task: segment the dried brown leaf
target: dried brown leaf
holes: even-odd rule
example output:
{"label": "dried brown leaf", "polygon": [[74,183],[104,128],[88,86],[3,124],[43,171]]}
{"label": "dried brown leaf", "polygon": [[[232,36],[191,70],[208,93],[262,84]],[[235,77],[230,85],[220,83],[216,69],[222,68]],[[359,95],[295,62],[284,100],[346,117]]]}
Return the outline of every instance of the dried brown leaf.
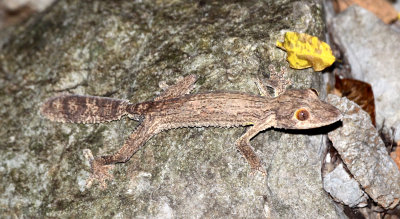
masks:
{"label": "dried brown leaf", "polygon": [[398,16],[398,14],[394,7],[388,1],[384,0],[333,0],[333,4],[336,12],[340,12],[346,9],[350,6],[354,4],[357,4],[373,13],[378,17],[385,23],[388,24],[397,20]]}
{"label": "dried brown leaf", "polygon": [[395,162],[399,169],[400,169],[400,145],[399,147],[400,142],[398,142],[397,145],[398,145],[395,151],[391,152],[390,157],[391,155],[391,157]]}
{"label": "dried brown leaf", "polygon": [[374,97],[371,85],[365,82],[353,79],[341,79],[337,76],[335,76],[336,80],[335,85],[335,89],[332,93],[336,94],[340,94],[339,96],[343,97],[347,97],[349,100],[353,101],[359,105],[365,111],[370,115],[372,124],[376,127],[375,114],[375,110]]}

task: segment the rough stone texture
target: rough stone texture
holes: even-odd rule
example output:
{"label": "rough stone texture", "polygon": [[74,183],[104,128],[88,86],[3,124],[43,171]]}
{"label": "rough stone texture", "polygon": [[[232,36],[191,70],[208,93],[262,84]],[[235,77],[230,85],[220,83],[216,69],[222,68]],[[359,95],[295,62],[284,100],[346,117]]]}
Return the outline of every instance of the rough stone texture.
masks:
{"label": "rough stone texture", "polygon": [[[397,58],[400,57],[400,50],[395,48],[400,48],[400,34],[385,24],[373,14],[365,9],[355,5],[350,7],[333,19],[332,28],[333,41],[339,45],[350,65],[354,78],[360,80],[365,81],[371,84],[374,92],[377,117],[377,124],[382,125],[383,121],[389,127],[393,127],[397,130],[400,130],[400,114],[397,105],[400,101],[400,79],[399,75],[400,63]],[[400,140],[400,134],[396,134],[396,141]]]}
{"label": "rough stone texture", "polygon": [[3,0],[1,3],[1,5],[5,7],[5,9],[11,11],[15,11],[24,7],[30,7],[35,10],[40,11],[44,10],[47,7],[55,0]]}
{"label": "rough stone texture", "polygon": [[324,184],[324,188],[336,201],[351,207],[365,207],[367,204],[368,197],[365,193],[360,187],[359,183],[347,173],[343,166],[343,164],[339,164],[333,171],[325,175],[323,179]]}
{"label": "rough stone texture", "polygon": [[22,22],[27,19],[34,14],[42,11],[46,9],[54,0],[1,0],[0,3],[0,47],[4,37],[8,34],[9,30],[7,29],[13,29],[12,26]]}
{"label": "rough stone texture", "polygon": [[400,195],[400,172],[394,161],[389,156],[384,144],[376,130],[371,123],[369,115],[356,104],[346,98],[340,98],[333,95],[329,95],[327,101],[343,112],[343,126],[329,133],[328,136],[341,157],[346,166],[354,177],[361,185],[365,192],[376,202],[385,208],[392,208],[399,203]]}
{"label": "rough stone texture", "polygon": [[[62,93],[96,95],[127,99],[134,102],[151,99],[161,92],[158,85],[162,80],[172,84],[179,76],[196,73],[199,77],[195,91],[226,90],[259,93],[253,81],[256,76],[266,77],[268,64],[286,65],[285,53],[275,47],[275,41],[281,40],[285,30],[304,32],[321,37],[324,30],[321,15],[321,5],[313,1],[246,1],[242,2],[206,1],[193,2],[177,1],[86,1],[60,0],[48,10],[19,28],[0,51],[0,121],[1,125],[0,134],[0,216],[80,217],[85,218],[117,217],[128,218],[136,217],[179,218],[201,217],[208,218],[261,218],[269,215],[274,218],[337,218],[334,203],[322,189],[321,174],[321,161],[325,148],[320,134],[325,132],[269,130],[255,137],[251,142],[270,174],[265,179],[260,175],[249,177],[250,168],[234,146],[234,142],[243,133],[244,128],[219,129],[215,128],[198,128],[170,130],[159,134],[151,140],[125,164],[117,165],[113,172],[116,177],[103,192],[95,187],[84,189],[85,180],[89,174],[89,167],[82,153],[82,149],[89,148],[96,154],[110,154],[118,149],[137,124],[127,118],[114,122],[99,124],[62,124],[49,121],[39,115],[40,104],[47,98]],[[309,69],[300,71],[290,70],[287,76],[293,83],[293,87],[312,87],[322,91],[320,74]]]}

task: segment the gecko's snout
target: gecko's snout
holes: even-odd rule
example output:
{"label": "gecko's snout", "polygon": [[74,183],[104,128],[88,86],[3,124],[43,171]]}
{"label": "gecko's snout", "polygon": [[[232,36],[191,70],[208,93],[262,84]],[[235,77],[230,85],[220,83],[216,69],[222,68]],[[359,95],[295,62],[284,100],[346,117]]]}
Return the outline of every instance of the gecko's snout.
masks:
{"label": "gecko's snout", "polygon": [[337,108],[338,113],[337,111],[337,120],[335,121],[339,121],[343,119],[343,115],[341,111],[338,109]]}
{"label": "gecko's snout", "polygon": [[319,113],[318,119],[320,120],[321,126],[328,125],[335,123],[341,120],[342,120],[343,116],[342,112],[339,109],[332,105],[324,102],[325,107],[323,107],[323,111],[322,109]]}

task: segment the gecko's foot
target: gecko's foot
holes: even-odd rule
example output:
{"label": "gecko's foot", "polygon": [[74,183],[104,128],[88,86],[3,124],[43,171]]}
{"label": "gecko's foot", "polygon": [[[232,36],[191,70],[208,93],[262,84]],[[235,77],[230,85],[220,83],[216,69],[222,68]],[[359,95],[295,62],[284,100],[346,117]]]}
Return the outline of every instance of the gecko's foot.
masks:
{"label": "gecko's foot", "polygon": [[261,166],[258,166],[253,168],[252,166],[250,174],[251,176],[255,176],[257,173],[261,173],[265,178],[267,175],[267,173],[265,169]]}
{"label": "gecko's foot", "polygon": [[285,92],[287,86],[291,85],[291,81],[286,79],[285,78],[284,76],[287,70],[285,67],[281,67],[280,72],[278,73],[273,65],[272,64],[268,66],[270,72],[270,76],[269,80],[266,81],[266,86],[271,87],[274,89],[274,97],[278,96],[284,92]]}
{"label": "gecko's foot", "polygon": [[91,173],[89,177],[86,181],[86,188],[90,188],[93,183],[93,182],[97,181],[100,185],[101,189],[103,189],[107,188],[107,180],[112,180],[113,176],[109,171],[113,169],[114,165],[107,165],[101,164],[100,160],[94,158],[91,151],[89,149],[85,149],[84,152],[85,157],[88,159],[91,166]]}

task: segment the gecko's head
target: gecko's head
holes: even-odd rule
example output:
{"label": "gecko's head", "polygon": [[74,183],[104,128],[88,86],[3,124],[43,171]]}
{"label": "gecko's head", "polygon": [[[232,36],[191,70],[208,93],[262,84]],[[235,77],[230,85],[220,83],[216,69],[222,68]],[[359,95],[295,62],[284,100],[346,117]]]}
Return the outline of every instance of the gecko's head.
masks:
{"label": "gecko's head", "polygon": [[342,116],[341,112],[335,107],[331,105],[320,100],[316,91],[311,89],[303,89],[301,90],[288,90],[276,98],[275,101],[277,101],[276,118],[277,123],[275,128],[294,129],[306,129],[315,128],[328,125],[336,122],[340,120]]}

